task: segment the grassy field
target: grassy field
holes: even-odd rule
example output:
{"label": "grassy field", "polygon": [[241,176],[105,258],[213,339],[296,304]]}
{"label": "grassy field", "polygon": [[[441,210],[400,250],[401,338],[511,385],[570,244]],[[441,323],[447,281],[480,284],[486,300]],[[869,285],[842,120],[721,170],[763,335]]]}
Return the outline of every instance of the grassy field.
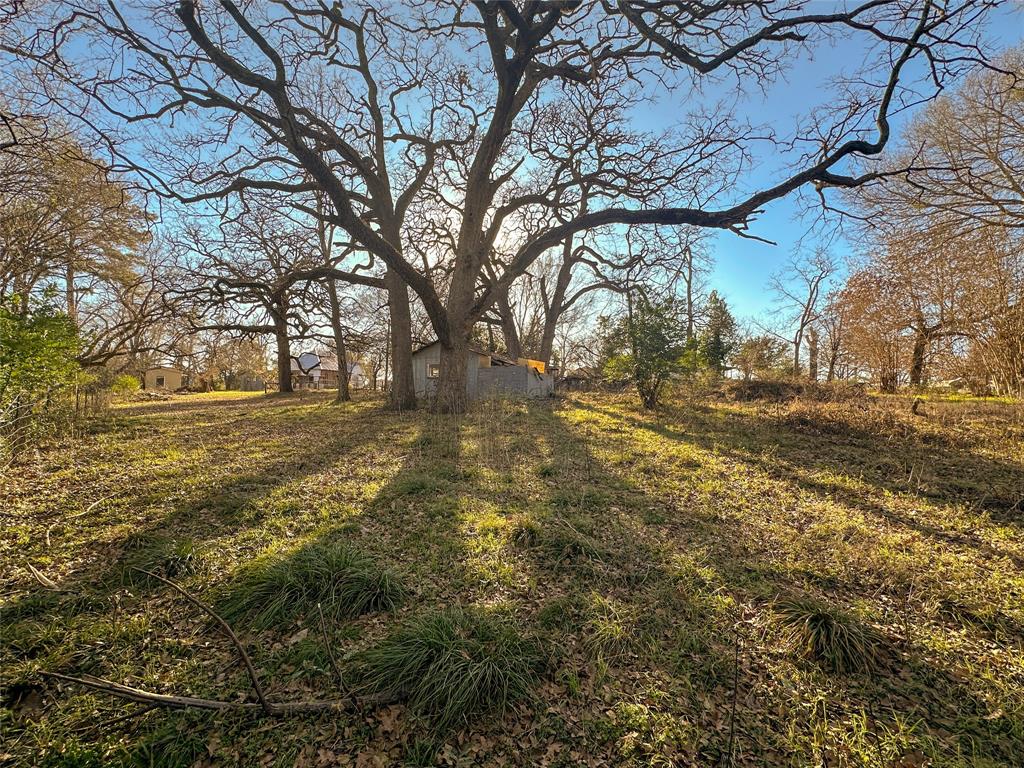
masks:
{"label": "grassy field", "polygon": [[[7,471],[0,486],[0,764],[49,766],[188,765],[829,766],[1015,766],[1024,761],[1024,408],[1015,404],[928,401],[915,417],[906,399],[744,404],[696,401],[645,414],[627,397],[581,394],[546,402],[489,402],[463,418],[386,413],[375,400],[335,406],[323,399],[234,394],[191,397],[119,407],[80,437]],[[42,672],[95,675],[151,691],[253,702],[252,690],[231,643],[208,617],[172,589],[132,568],[171,577],[231,621],[274,701],[373,695],[380,700],[352,711],[268,719],[245,713],[151,710],[43,676]],[[29,564],[58,587],[48,589],[31,576]]]}

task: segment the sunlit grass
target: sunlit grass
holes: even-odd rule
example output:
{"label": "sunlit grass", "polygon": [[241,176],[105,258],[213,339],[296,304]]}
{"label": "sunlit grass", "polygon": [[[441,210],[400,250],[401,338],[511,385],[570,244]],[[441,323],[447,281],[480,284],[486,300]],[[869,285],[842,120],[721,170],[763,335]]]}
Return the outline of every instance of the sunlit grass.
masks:
{"label": "sunlit grass", "polygon": [[257,628],[284,627],[300,616],[322,610],[325,615],[333,620],[360,615],[370,611],[385,611],[394,609],[403,598],[406,590],[397,576],[348,544],[337,542],[318,542],[293,551],[278,553],[262,558],[243,570],[218,606],[226,619],[246,622]]}
{"label": "sunlit grass", "polygon": [[[113,765],[133,754],[145,764],[297,762],[326,747],[340,763],[375,754],[384,763],[571,764],[588,759],[612,765],[725,763],[734,682],[738,690],[734,765],[771,765],[780,753],[794,764],[900,764],[920,753],[936,766],[1011,765],[1024,748],[1024,577],[1019,500],[1024,452],[1018,405],[934,402],[915,417],[904,400],[868,398],[867,405],[679,402],[652,416],[627,395],[580,395],[552,402],[492,402],[460,418],[384,412],[370,399],[334,409],[325,398],[218,395],[119,408],[114,416],[0,484],[0,570],[0,664],[11,681],[37,685],[40,670],[98,674],[164,691],[221,697],[243,696],[248,687],[229,644],[200,615],[161,584],[121,576],[131,565],[169,575],[231,617],[276,696],[297,699],[339,695],[330,653],[347,683],[385,692],[398,703],[273,727],[157,711],[97,733],[92,724],[122,713],[119,703],[69,688],[49,690],[46,710],[34,719],[4,710],[1,726],[15,735],[16,760],[31,764],[79,747]],[[48,592],[30,577],[28,561],[61,586]]]}

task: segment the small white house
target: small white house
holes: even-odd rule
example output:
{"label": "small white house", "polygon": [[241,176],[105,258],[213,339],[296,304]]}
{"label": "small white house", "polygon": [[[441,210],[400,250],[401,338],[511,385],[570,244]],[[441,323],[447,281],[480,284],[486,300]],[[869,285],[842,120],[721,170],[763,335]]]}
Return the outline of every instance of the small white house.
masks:
{"label": "small white house", "polygon": [[351,388],[360,389],[370,386],[371,382],[370,376],[359,362],[348,362],[349,382]]}
{"label": "small white house", "polygon": [[[307,352],[291,358],[291,367],[294,389],[336,389],[339,385],[339,370],[337,359],[332,356],[324,356],[311,352]],[[364,388],[370,385],[370,379],[359,362],[348,362],[348,367],[350,388]]]}

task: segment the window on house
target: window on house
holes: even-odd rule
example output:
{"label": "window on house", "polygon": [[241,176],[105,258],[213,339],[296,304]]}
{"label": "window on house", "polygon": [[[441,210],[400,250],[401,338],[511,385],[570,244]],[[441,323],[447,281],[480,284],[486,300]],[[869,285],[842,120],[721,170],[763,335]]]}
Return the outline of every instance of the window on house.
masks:
{"label": "window on house", "polygon": [[159,387],[164,387],[165,385],[165,377],[161,376],[157,376],[155,382],[156,380],[156,386]]}
{"label": "window on house", "polygon": [[427,364],[427,374],[428,378],[439,378],[439,372],[440,368],[439,364]]}

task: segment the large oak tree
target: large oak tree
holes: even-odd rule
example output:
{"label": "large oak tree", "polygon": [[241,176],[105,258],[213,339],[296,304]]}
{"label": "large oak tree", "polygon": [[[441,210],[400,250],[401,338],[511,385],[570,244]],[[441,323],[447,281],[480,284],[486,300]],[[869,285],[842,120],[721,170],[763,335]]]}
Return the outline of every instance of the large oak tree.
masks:
{"label": "large oak tree", "polygon": [[[319,214],[387,268],[395,352],[410,346],[401,293],[410,289],[421,303],[442,346],[439,407],[457,411],[465,407],[466,349],[474,326],[543,253],[579,233],[610,225],[665,224],[727,229],[744,235],[767,203],[803,187],[856,186],[890,171],[852,172],[848,160],[879,155],[889,141],[891,112],[937,92],[945,80],[980,62],[976,26],[992,3],[976,0],[943,3],[872,0],[813,14],[797,4],[681,2],[417,2],[385,8],[372,4],[267,2],[203,4],[185,0],[174,6],[147,2],[127,7],[65,1],[44,20],[26,19],[22,39],[5,47],[76,92],[57,106],[92,125],[121,164],[162,194],[187,202],[220,200],[261,189],[293,194],[318,191],[332,204]],[[701,110],[700,89],[724,74],[755,90],[813,47],[841,42],[869,52],[864,69],[847,79],[804,127],[776,140],[791,169],[753,192],[736,176],[716,194],[688,194],[694,177],[726,167],[742,172],[744,158],[765,135],[713,107]],[[605,98],[611,88],[627,102],[638,89],[697,113],[652,143],[602,141],[610,127],[594,123],[595,144],[622,162],[581,164],[558,156],[534,129],[539,115],[565,91]],[[578,206],[583,188],[601,192],[583,211]],[[395,374],[409,357],[395,354]]]}

